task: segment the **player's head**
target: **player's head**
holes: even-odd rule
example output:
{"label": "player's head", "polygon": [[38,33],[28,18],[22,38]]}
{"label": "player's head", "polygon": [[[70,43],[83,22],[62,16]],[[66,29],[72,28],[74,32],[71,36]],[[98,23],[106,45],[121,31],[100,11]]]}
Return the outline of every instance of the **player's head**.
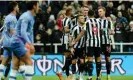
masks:
{"label": "player's head", "polygon": [[105,17],[106,11],[105,7],[99,7],[98,9],[98,13],[99,17],[102,17],[100,18]]}
{"label": "player's head", "polygon": [[28,1],[27,4],[27,9],[29,10],[33,10],[34,13],[37,14],[39,10],[39,5],[38,1]]}
{"label": "player's head", "polygon": [[66,11],[66,16],[72,16],[73,15],[73,11],[72,7],[68,7]]}
{"label": "player's head", "polygon": [[80,24],[84,24],[85,20],[85,19],[84,15],[80,14],[80,16],[79,14],[77,18],[78,20],[79,25]]}
{"label": "player's head", "polygon": [[88,13],[89,18],[90,17],[94,17],[95,13],[93,10],[89,10]]}
{"label": "player's head", "polygon": [[19,7],[17,2],[13,1],[9,3],[8,6],[8,13],[14,12],[19,13]]}
{"label": "player's head", "polygon": [[80,9],[77,11],[78,15],[84,15],[84,14],[83,10]]}
{"label": "player's head", "polygon": [[80,9],[82,9],[84,13],[84,16],[88,16],[88,12],[89,10],[88,6],[84,6]]}

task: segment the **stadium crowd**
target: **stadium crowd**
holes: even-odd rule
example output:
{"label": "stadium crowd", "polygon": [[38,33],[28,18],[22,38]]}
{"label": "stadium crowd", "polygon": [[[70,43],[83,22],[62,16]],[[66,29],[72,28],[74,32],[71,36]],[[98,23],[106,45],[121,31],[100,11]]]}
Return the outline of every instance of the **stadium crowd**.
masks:
{"label": "stadium crowd", "polygon": [[[63,27],[62,26],[62,20],[65,16],[65,12],[68,6],[74,7],[73,8],[73,13],[77,13],[77,12],[81,6],[86,6],[86,4],[89,8],[89,10],[94,10],[95,12],[95,17],[98,17],[98,13],[97,11],[98,7],[102,6],[106,8],[107,11],[106,16],[111,18],[112,20],[115,32],[114,39],[116,40],[114,41],[119,43],[124,42],[133,42],[133,22],[133,1],[80,1],[76,0],[72,1],[54,1],[48,0],[50,1],[41,1],[40,4],[40,8],[39,12],[36,17],[35,25],[34,32],[35,30],[34,39],[35,43],[59,43],[61,42],[63,33],[62,32]],[[20,14],[22,14],[26,9],[25,5],[26,1],[20,2],[18,2],[20,7]],[[0,27],[2,26],[3,20],[6,14],[6,12],[4,13],[0,13]],[[3,1],[4,4],[9,3]]]}

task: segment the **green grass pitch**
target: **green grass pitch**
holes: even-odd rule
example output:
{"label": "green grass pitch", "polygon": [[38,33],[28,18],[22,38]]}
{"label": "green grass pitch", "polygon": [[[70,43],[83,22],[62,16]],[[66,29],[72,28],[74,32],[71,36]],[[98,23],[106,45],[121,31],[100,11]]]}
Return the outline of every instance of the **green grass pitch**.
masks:
{"label": "green grass pitch", "polygon": [[[57,76],[34,76],[32,80],[59,80]],[[111,80],[133,80],[133,76],[113,76],[112,75]],[[107,76],[103,76],[101,80],[107,80],[106,77]],[[17,80],[23,80],[22,77],[17,77]],[[85,75],[84,80],[86,80],[87,77]],[[96,77],[93,77],[93,80],[96,80]],[[65,76],[64,79],[65,80]]]}

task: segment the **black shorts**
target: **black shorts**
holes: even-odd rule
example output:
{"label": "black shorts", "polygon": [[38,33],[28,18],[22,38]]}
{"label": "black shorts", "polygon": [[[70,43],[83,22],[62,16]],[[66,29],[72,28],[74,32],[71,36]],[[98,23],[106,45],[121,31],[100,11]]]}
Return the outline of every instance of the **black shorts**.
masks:
{"label": "black shorts", "polygon": [[91,57],[95,56],[96,57],[100,57],[101,52],[101,48],[99,47],[87,47],[88,51],[86,54],[87,57]]}
{"label": "black shorts", "polygon": [[78,59],[76,58],[84,59],[83,50],[85,49],[81,48],[76,48],[74,49],[75,51],[73,56],[72,54],[72,59]]}
{"label": "black shorts", "polygon": [[66,44],[62,44],[61,52],[63,52],[61,53],[70,52],[70,51],[67,47],[66,49]]}
{"label": "black shorts", "polygon": [[111,50],[111,45],[109,44],[102,44],[102,48],[101,46],[102,50],[102,54],[104,54],[106,56],[110,56]]}

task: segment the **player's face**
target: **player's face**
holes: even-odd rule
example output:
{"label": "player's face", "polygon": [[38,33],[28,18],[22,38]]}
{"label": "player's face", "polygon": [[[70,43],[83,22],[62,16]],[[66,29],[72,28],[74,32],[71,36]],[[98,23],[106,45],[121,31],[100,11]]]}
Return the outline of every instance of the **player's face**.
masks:
{"label": "player's face", "polygon": [[85,17],[84,16],[80,16],[78,19],[78,22],[82,24],[84,24],[85,20]]}
{"label": "player's face", "polygon": [[99,9],[98,12],[99,17],[104,17],[105,15],[105,11],[103,9]]}
{"label": "player's face", "polygon": [[83,8],[84,14],[86,16],[88,16],[88,11],[90,10],[86,7]]}
{"label": "player's face", "polygon": [[18,4],[15,8],[16,13],[19,13],[19,7]]}
{"label": "player's face", "polygon": [[38,4],[34,6],[34,10],[36,14],[38,13],[39,9],[39,3],[36,3]]}

